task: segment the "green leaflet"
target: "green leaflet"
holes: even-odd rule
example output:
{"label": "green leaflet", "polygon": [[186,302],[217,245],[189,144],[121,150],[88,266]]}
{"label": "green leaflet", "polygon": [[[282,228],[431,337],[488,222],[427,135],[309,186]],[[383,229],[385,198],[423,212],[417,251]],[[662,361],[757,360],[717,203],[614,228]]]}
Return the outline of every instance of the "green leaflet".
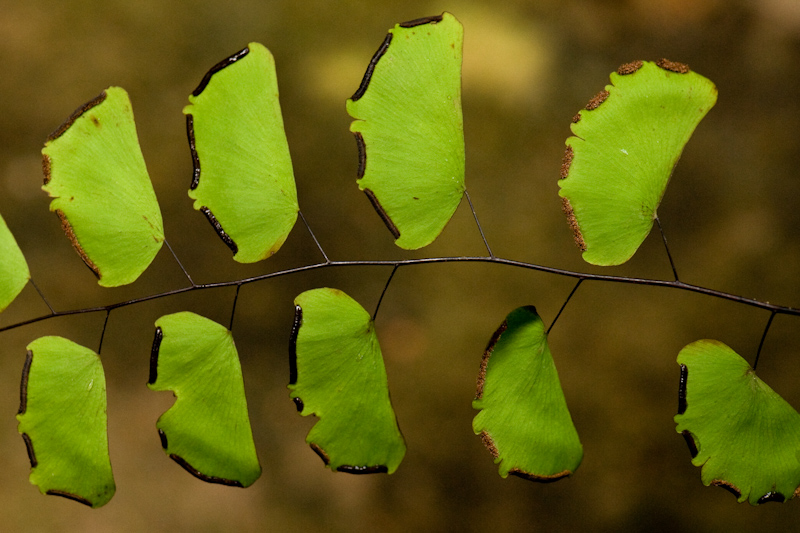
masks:
{"label": "green leaflet", "polygon": [[22,377],[20,410],[17,415],[18,429],[26,444],[31,464],[30,482],[38,487],[42,493],[66,497],[96,508],[106,504],[115,494],[115,485],[110,464],[107,435],[106,388],[102,365],[98,355],[91,350],[60,337],[41,337],[27,346],[28,353]]}
{"label": "green leaflet", "polygon": [[44,190],[53,198],[49,208],[60,217],[64,231],[83,260],[99,279],[99,284],[109,288],[134,282],[154,259],[164,240],[162,217],[139,145],[130,100],[123,88],[111,87],[75,111],[70,118],[48,137],[43,150]]}
{"label": "green leaflet", "polygon": [[299,209],[291,161],[280,109],[274,59],[270,52],[260,43],[250,43],[247,47],[214,66],[189,98],[191,104],[184,108],[194,168],[194,174],[189,195],[194,201],[194,208],[204,213],[221,238],[233,250],[235,260],[242,263],[256,262],[271,256],[281,247],[295,223]]}
{"label": "green leaflet", "polygon": [[723,343],[712,340],[699,340],[685,347],[676,359],[681,366],[681,382],[679,398],[679,414],[675,416],[676,431],[684,436],[692,453],[692,464],[702,467],[701,476],[703,484],[719,486],[735,494],[740,503],[746,500],[755,505],[769,501],[783,502],[795,496],[800,485],[800,414],[758,377],[746,361]]}
{"label": "green leaflet", "polygon": [[248,414],[241,368],[231,332],[226,328],[208,319],[190,312],[181,312],[161,317],[156,323],[156,331],[151,357],[149,388],[156,391],[171,390],[177,398],[173,406],[158,419],[157,426],[163,447],[169,456],[189,472],[203,481],[247,488],[259,478],[261,469],[256,453]]}
{"label": "green leaflet", "polygon": [[1,215],[0,218],[0,312],[6,309],[21,291],[30,279],[30,272],[26,261],[17,243]]}
{"label": "green leaflet", "polygon": [[348,295],[336,289],[323,288],[304,292],[295,299],[296,313],[290,349],[290,395],[303,417],[314,413],[319,419],[307,436],[306,441],[331,469],[355,474],[384,472],[393,473],[402,461],[406,448],[390,402],[386,373],[379,344],[370,315]]}
{"label": "green leaflet", "polygon": [[461,70],[463,27],[451,14],[445,12],[440,16],[398,24],[392,29],[370,62],[360,87],[347,103],[347,111],[355,119],[350,128],[356,137],[359,149],[358,186],[365,192],[395,238],[398,246],[405,249],[417,249],[428,245],[440,234],[460,203],[464,190],[465,157],[461,103]]}
{"label": "green leaflet", "polygon": [[499,473],[504,478],[511,474],[535,481],[550,482],[572,475],[581,462],[583,454],[582,446],[572,421],[547,342],[544,326],[534,307],[526,306],[512,311],[490,340],[481,363],[476,396],[472,407],[480,411],[473,420],[473,428],[499,464]]}
{"label": "green leaflet", "polygon": [[621,66],[610,78],[612,83],[590,101],[586,108],[575,116],[571,129],[575,136],[568,138],[559,184],[564,209],[584,259],[591,264],[616,265],[626,262],[635,252],[650,232],[660,203],[673,169],[692,133],[700,121],[716,102],[717,91],[713,83],[679,63],[661,60],[655,63],[638,61]]}

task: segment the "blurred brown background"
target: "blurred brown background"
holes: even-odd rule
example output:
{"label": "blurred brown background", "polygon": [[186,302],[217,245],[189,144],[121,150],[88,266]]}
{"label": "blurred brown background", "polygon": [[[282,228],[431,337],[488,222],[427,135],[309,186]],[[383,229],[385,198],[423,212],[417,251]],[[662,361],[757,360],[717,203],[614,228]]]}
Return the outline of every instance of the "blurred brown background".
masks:
{"label": "blurred brown background", "polygon": [[[41,189],[40,150],[45,137],[77,107],[111,84],[125,87],[132,98],[141,144],[163,211],[167,237],[197,283],[232,280],[318,261],[319,253],[300,224],[277,255],[262,264],[239,266],[186,195],[192,171],[181,108],[210,66],[255,40],[267,45],[276,57],[284,118],[297,179],[301,208],[332,260],[482,254],[482,244],[465,202],[437,242],[420,252],[402,252],[355,184],[357,155],[343,103],[358,86],[369,59],[394,23],[451,10],[465,26],[463,95],[467,150],[467,185],[496,255],[577,270],[669,279],[671,273],[658,235],[653,233],[631,263],[603,270],[583,264],[560,209],[557,180],[571,116],[608,82],[608,73],[627,60],[667,58],[685,63],[717,84],[720,99],[688,144],[659,212],[682,280],[775,303],[800,306],[799,208],[800,6],[795,0],[606,0],[338,2],[320,1],[5,1],[0,14],[0,210],[26,255],[35,280],[58,310],[106,304],[183,286],[186,282],[165,248],[139,282],[127,288],[101,289],[70,246]],[[395,475],[353,476],[329,472],[303,440],[314,419],[299,417],[289,397],[287,346],[296,294],[321,285],[342,288],[369,309],[374,308],[390,268],[329,268],[243,287],[234,328],[263,475],[253,487],[243,490],[206,484],[190,476],[163,454],[154,424],[173,399],[145,388],[154,321],[163,314],[188,309],[227,324],[234,290],[202,291],[121,309],[111,314],[102,354],[108,380],[110,450],[118,491],[110,504],[96,511],[60,498],[42,496],[28,481],[29,463],[14,417],[26,344],[41,335],[57,334],[96,349],[104,317],[100,313],[57,319],[3,333],[0,372],[0,522],[5,531],[694,531],[799,530],[797,502],[750,507],[719,488],[704,488],[683,440],[674,430],[679,370],[674,358],[684,345],[701,338],[719,338],[752,362],[768,313],[676,290],[585,283],[550,334],[551,347],[586,455],[574,478],[547,485],[501,477],[471,427],[475,378],[486,341],[508,312],[520,305],[535,304],[546,322],[552,321],[574,280],[493,265],[453,264],[401,268],[390,287],[376,324],[385,355],[393,401],[409,450]],[[795,406],[800,406],[797,318],[777,317],[766,343],[758,374]],[[0,318],[1,327],[48,311],[30,286]]]}

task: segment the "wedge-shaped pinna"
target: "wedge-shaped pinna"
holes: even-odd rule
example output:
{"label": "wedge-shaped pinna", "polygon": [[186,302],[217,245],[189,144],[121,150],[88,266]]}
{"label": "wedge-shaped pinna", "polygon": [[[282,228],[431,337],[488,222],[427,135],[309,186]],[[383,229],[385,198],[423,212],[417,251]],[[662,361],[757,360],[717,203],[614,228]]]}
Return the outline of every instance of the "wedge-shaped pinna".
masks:
{"label": "wedge-shaped pinna", "polygon": [[6,309],[22,290],[30,279],[30,272],[26,261],[15,239],[6,224],[2,216],[0,216],[0,312]]}
{"label": "wedge-shaped pinna", "polygon": [[299,209],[293,171],[278,98],[278,88],[273,55],[260,43],[250,43],[247,47],[215,65],[205,76],[189,98],[191,104],[184,108],[194,171],[189,196],[195,200],[194,207],[205,215],[223,241],[233,251],[235,260],[242,263],[252,263],[269,257],[281,247],[296,222]]}
{"label": "wedge-shaped pinna", "polygon": [[499,465],[499,473],[504,478],[511,474],[534,481],[551,482],[572,475],[582,461],[583,449],[572,421],[547,342],[544,326],[534,307],[526,306],[512,311],[491,338],[482,359],[477,384],[477,393],[472,407],[480,411],[473,420],[473,430],[481,439]]}
{"label": "wedge-shaped pinna", "polygon": [[156,322],[156,331],[151,354],[149,388],[156,391],[171,390],[176,397],[176,402],[156,422],[163,449],[167,455],[194,476],[204,481],[232,486],[247,487],[260,478],[261,468],[256,453],[248,413],[240,363],[231,332],[223,326],[206,318],[190,312],[181,312],[160,317]]}
{"label": "wedge-shaped pinna", "polygon": [[120,87],[110,87],[75,111],[70,118],[48,137],[43,150],[44,190],[53,198],[49,208],[59,216],[65,233],[82,259],[98,278],[100,286],[111,287],[128,284],[136,280],[151,263],[164,242],[162,217],[138,141],[131,104],[127,93]]}
{"label": "wedge-shaped pinna", "polygon": [[346,294],[336,289],[322,288],[304,292],[295,299],[296,313],[290,345],[290,395],[302,416],[315,414],[319,419],[307,436],[306,441],[331,469],[355,474],[378,473],[394,473],[405,455],[406,447],[391,404],[383,358],[371,317],[361,306]]}
{"label": "wedge-shaped pinna", "polygon": [[713,340],[699,340],[683,348],[677,358],[681,368],[679,399],[679,413],[675,417],[676,431],[684,436],[692,455],[692,464],[702,467],[701,476],[703,484],[718,486],[732,492],[740,503],[746,501],[753,505],[771,501],[784,502],[798,495],[800,483],[800,414],[758,377],[748,363],[724,343]]}
{"label": "wedge-shaped pinna", "polygon": [[639,61],[623,65],[610,76],[611,84],[592,99],[587,106],[574,117],[571,127],[574,136],[567,139],[567,146],[561,170],[560,191],[564,211],[585,261],[598,265],[616,265],[624,263],[633,255],[652,229],[657,210],[674,167],[691,135],[700,121],[716,102],[717,90],[713,83],[681,64],[662,59],[656,63]]}
{"label": "wedge-shaped pinna", "polygon": [[438,16],[398,24],[391,30],[370,62],[359,88],[347,103],[347,111],[355,119],[350,128],[357,140],[359,157],[358,182],[395,238],[397,246],[406,249],[418,249],[431,243],[441,232],[459,205],[465,189],[465,159],[461,100],[462,26],[449,12]]}
{"label": "wedge-shaped pinna", "polygon": [[30,481],[43,493],[65,497],[95,508],[105,505],[115,494],[115,485],[110,464],[107,433],[106,386],[102,364],[97,354],[91,350],[61,337],[48,336],[37,339],[27,346],[27,356],[22,375],[18,427],[26,445],[31,465]]}

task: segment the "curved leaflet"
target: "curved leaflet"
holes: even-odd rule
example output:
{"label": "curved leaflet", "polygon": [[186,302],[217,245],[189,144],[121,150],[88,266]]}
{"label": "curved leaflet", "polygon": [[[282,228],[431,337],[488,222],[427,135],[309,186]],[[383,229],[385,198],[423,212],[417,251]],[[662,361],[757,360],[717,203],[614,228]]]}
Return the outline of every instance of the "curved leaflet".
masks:
{"label": "curved leaflet", "polygon": [[500,475],[505,478],[510,474],[534,481],[552,482],[572,475],[582,461],[583,449],[570,415],[548,345],[544,326],[534,307],[526,306],[512,311],[491,338],[482,359],[473,408],[480,411],[473,420],[473,429],[493,456],[498,466]]}
{"label": "curved leaflet", "polygon": [[82,106],[48,138],[43,149],[44,189],[53,199],[49,206],[60,218],[65,233],[84,262],[98,278],[100,285],[108,288],[134,282],[150,264],[162,246],[164,237],[162,217],[139,145],[130,100],[123,88],[111,87]]}
{"label": "curved leaflet", "polygon": [[587,106],[574,117],[571,127],[574,136],[568,139],[559,182],[563,208],[585,261],[598,265],[617,265],[625,262],[634,254],[651,230],[660,203],[673,169],[696,126],[716,102],[717,90],[713,83],[681,64],[661,59],[656,63],[639,61],[623,65],[610,76],[611,84],[592,99]]}
{"label": "curved leaflet", "polygon": [[314,414],[319,418],[305,440],[331,469],[356,474],[367,473],[394,472],[402,460],[406,447],[391,405],[384,363],[371,317],[361,306],[346,294],[336,289],[322,288],[304,292],[295,299],[296,317],[290,349],[292,380],[289,386],[291,396],[303,416]]}
{"label": "curved leaflet", "polygon": [[27,346],[28,351],[21,384],[21,403],[17,416],[18,430],[26,444],[31,465],[30,481],[43,493],[65,497],[95,508],[105,505],[115,494],[115,485],[110,464],[107,433],[106,394],[105,377],[100,359],[95,352],[63,337],[41,337]]}
{"label": "curved leaflet", "polygon": [[163,449],[170,457],[193,475],[206,482],[243,487],[249,486],[260,477],[261,467],[257,457],[250,424],[239,357],[230,330],[202,316],[186,311],[161,317],[156,323],[156,333],[151,354],[151,366],[148,387],[153,390],[171,390],[176,397],[175,404],[158,419],[157,426]]}
{"label": "curved leaflet", "polygon": [[358,186],[366,194],[402,249],[418,249],[431,243],[440,234],[460,203],[464,190],[464,142],[461,103],[461,71],[463,27],[451,14],[446,12],[439,16],[398,24],[389,33],[370,63],[360,87],[347,103],[347,111],[355,119],[350,128],[357,140],[359,155]]}
{"label": "curved leaflet", "polygon": [[700,340],[688,345],[679,353],[677,361],[682,366],[679,411],[675,417],[676,431],[684,436],[692,453],[692,464],[702,467],[701,476],[703,484],[722,487],[734,494],[739,502],[748,501],[752,505],[773,501],[780,502],[786,501],[797,495],[800,484],[800,414],[758,377],[748,363],[725,344],[712,340]]}
{"label": "curved leaflet", "polygon": [[219,63],[209,71],[188,100],[192,103],[183,109],[187,119],[187,130],[194,168],[189,197],[195,200],[194,208],[203,212],[219,236],[234,254],[234,260],[243,263],[257,262],[270,256],[281,247],[296,221],[299,208],[291,161],[280,109],[274,59],[270,52],[260,43],[250,43],[247,47]]}

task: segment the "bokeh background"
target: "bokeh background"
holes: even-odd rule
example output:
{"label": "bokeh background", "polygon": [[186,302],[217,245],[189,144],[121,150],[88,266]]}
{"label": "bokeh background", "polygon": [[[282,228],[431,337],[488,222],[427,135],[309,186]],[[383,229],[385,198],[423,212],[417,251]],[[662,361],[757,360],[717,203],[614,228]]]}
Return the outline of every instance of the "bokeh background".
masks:
{"label": "bokeh background", "polygon": [[[435,244],[418,252],[401,251],[354,182],[358,158],[343,103],[355,90],[372,55],[394,23],[449,11],[465,25],[463,96],[467,155],[467,185],[493,251],[502,257],[582,271],[670,279],[671,273],[659,236],[653,233],[632,261],[621,267],[597,269],[582,262],[560,209],[557,180],[571,117],[608,82],[608,73],[626,61],[664,57],[685,63],[717,84],[720,98],[685,150],[659,212],[682,280],[775,303],[800,306],[799,191],[800,4],[794,0],[596,0],[304,1],[25,0],[4,2],[0,14],[0,210],[28,258],[35,281],[58,310],[108,304],[183,286],[187,283],[165,247],[139,282],[127,288],[101,289],[65,239],[41,186],[40,150],[44,140],[73,110],[111,84],[126,87],[132,99],[142,148],[164,215],[167,238],[197,283],[232,280],[319,261],[319,251],[300,224],[277,255],[257,265],[239,265],[186,195],[192,172],[181,109],[209,67],[254,40],[267,45],[276,57],[283,113],[303,212],[331,259],[377,259],[482,254],[483,246],[465,202]],[[402,466],[394,475],[356,476],[330,472],[303,441],[314,420],[298,416],[288,394],[288,343],[296,294],[325,285],[345,290],[369,310],[375,306],[390,268],[324,268],[243,287],[234,325],[263,476],[246,490],[203,484],[164,455],[154,425],[173,397],[146,389],[154,320],[167,313],[188,309],[227,324],[234,289],[195,292],[120,309],[111,313],[102,352],[108,383],[110,452],[118,489],[111,503],[96,511],[61,498],[43,496],[28,482],[29,462],[15,421],[26,344],[41,335],[58,334],[90,347],[98,346],[103,313],[54,319],[2,333],[0,347],[0,522],[4,531],[710,531],[799,530],[797,502],[750,507],[721,489],[703,487],[682,438],[674,430],[679,370],[674,358],[684,345],[701,338],[718,338],[752,361],[769,313],[681,291],[586,282],[551,332],[550,343],[586,456],[573,478],[545,485],[499,476],[489,454],[471,429],[476,374],[486,341],[511,309],[532,303],[548,323],[566,298],[575,280],[482,263],[403,267],[391,283],[376,323],[387,366],[393,401],[409,448]],[[796,407],[800,404],[799,319],[779,316],[772,326],[759,366],[759,375]],[[47,309],[30,286],[0,318],[0,327],[46,313]]]}

